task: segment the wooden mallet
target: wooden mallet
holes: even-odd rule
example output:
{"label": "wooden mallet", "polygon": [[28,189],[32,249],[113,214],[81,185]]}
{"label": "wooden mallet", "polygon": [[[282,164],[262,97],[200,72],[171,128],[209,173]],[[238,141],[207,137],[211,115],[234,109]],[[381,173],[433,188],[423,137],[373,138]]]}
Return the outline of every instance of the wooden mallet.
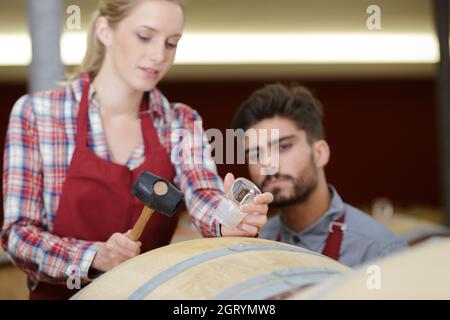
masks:
{"label": "wooden mallet", "polygon": [[173,217],[176,213],[177,209],[183,200],[183,193],[166,180],[147,171],[144,171],[139,177],[131,189],[132,194],[145,204],[141,214],[130,233],[130,239],[134,241],[139,240],[146,225],[154,211],[161,213],[169,217]]}

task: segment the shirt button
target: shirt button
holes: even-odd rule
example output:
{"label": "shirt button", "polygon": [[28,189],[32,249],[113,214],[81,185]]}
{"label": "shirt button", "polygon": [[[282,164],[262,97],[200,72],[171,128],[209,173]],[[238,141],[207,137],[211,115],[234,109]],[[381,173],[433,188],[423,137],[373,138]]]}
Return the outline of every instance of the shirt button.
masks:
{"label": "shirt button", "polygon": [[296,235],[294,235],[293,238],[294,243],[296,243],[296,244],[300,242],[300,238]]}

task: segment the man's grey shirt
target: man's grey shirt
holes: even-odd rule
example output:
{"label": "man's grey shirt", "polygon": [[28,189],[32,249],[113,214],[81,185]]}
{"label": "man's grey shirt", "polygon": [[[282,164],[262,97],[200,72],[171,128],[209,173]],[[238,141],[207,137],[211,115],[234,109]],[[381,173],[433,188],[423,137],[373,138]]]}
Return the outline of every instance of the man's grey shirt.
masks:
{"label": "man's grey shirt", "polygon": [[321,216],[319,220],[304,230],[298,233],[286,227],[282,222],[280,218],[280,214],[271,217],[261,231],[259,237],[271,240],[277,240],[278,235],[282,236],[280,241],[305,248],[320,253],[322,252],[329,233],[329,228],[331,223],[339,218],[345,210],[345,220],[346,228],[344,232],[343,242],[341,246],[339,262],[348,266],[353,267],[387,255],[395,251],[403,249],[408,246],[406,242],[395,235],[384,225],[360,210],[344,202],[333,186],[329,185],[329,189],[332,196],[330,206],[326,213]]}

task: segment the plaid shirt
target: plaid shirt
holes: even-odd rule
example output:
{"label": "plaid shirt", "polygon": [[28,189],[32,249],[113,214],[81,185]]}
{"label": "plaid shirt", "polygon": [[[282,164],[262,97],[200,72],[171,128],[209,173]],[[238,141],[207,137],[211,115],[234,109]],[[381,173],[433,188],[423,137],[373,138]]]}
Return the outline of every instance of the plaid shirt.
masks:
{"label": "plaid shirt", "polygon": [[[83,283],[90,281],[88,271],[100,243],[70,238],[62,238],[52,234],[55,216],[66,175],[75,147],[76,121],[82,93],[82,78],[78,77],[70,85],[55,90],[24,96],[17,101],[12,110],[5,145],[3,183],[4,207],[5,218],[1,237],[3,247],[9,254],[14,263],[28,274],[31,289],[40,281],[64,284],[73,271],[75,265]],[[204,237],[220,236],[220,225],[212,216],[212,212],[216,206],[223,191],[222,180],[218,177],[214,161],[207,153],[209,145],[200,123],[201,119],[197,112],[183,104],[170,104],[158,89],[150,91],[149,108],[157,133],[176,170],[175,182],[185,195],[185,202],[194,223]],[[89,95],[89,137],[88,144],[95,154],[104,159],[111,159],[102,127],[99,104],[95,98],[95,89],[91,85]],[[138,167],[144,160],[144,146],[142,140],[132,153],[126,165],[131,169]],[[191,142],[186,150],[186,143],[180,149],[180,141]]]}

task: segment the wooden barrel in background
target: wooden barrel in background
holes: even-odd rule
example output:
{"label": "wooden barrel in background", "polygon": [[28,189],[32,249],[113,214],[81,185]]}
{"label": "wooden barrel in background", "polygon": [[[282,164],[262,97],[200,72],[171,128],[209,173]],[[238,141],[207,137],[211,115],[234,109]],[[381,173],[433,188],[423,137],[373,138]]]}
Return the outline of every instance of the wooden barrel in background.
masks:
{"label": "wooden barrel in background", "polygon": [[293,295],[291,299],[394,299],[450,299],[450,239],[437,239],[428,241],[393,255],[384,258],[371,264],[358,268],[355,272],[351,272],[334,279],[327,280],[312,288],[308,288],[299,294]]}
{"label": "wooden barrel in background", "polygon": [[10,261],[7,256],[5,252],[4,253],[0,247],[0,300],[23,300],[28,299],[28,290],[26,284],[26,274],[14,266]]}
{"label": "wooden barrel in background", "polygon": [[107,272],[77,294],[72,299],[266,299],[283,298],[283,294],[319,283],[328,278],[349,270],[348,268],[327,257],[301,248],[273,241],[249,238],[210,238],[186,241],[159,248],[136,257]]}
{"label": "wooden barrel in background", "polygon": [[450,237],[450,228],[440,224],[410,216],[399,214],[395,214],[391,217],[387,218],[374,217],[378,220],[383,223],[395,234],[406,241],[410,245],[414,245],[435,237]]}
{"label": "wooden barrel in background", "polygon": [[441,208],[425,207],[420,206],[406,207],[393,206],[394,204],[389,198],[378,198],[373,201],[372,206],[367,212],[371,212],[372,217],[384,224],[395,234],[407,242],[410,246],[418,244],[431,238],[446,237],[450,237],[450,229],[445,223],[444,213]]}

